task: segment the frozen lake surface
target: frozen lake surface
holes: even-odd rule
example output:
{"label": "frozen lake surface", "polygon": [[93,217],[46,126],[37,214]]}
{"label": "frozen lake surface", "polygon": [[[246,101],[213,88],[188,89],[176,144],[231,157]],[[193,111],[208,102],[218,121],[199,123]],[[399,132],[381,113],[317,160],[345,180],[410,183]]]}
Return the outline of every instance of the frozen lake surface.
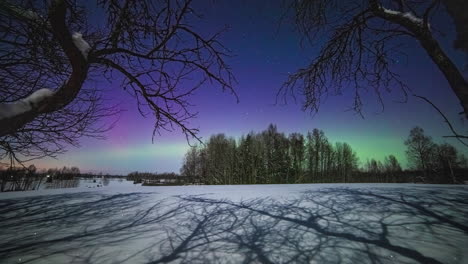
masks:
{"label": "frozen lake surface", "polygon": [[108,186],[97,188],[54,189],[23,192],[0,193],[0,263],[7,263],[468,263],[468,186],[417,185],[413,184],[348,184],[265,185],[144,187],[125,182],[112,181]]}

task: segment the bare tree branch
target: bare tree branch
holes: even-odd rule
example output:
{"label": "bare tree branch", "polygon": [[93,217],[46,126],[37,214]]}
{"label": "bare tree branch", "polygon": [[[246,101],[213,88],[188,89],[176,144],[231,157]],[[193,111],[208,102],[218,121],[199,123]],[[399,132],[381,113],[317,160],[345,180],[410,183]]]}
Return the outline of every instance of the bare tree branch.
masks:
{"label": "bare tree branch", "polygon": [[104,22],[89,27],[86,9],[77,2],[64,0],[42,1],[21,0],[16,2],[4,1],[0,2],[0,31],[2,48],[0,54],[0,159],[10,154],[23,160],[32,157],[55,156],[65,151],[67,145],[77,146],[81,136],[101,137],[110,127],[97,125],[101,119],[119,112],[103,102],[98,87],[90,88],[94,79],[104,78],[111,82],[122,80],[121,87],[136,100],[140,114],[154,117],[153,137],[162,130],[172,131],[179,128],[188,138],[198,139],[198,129],[189,126],[189,121],[196,117],[189,99],[199,89],[209,83],[217,85],[236,96],[232,84],[236,82],[225,60],[231,52],[219,42],[219,36],[224,30],[208,35],[199,33],[192,23],[201,17],[191,7],[191,0],[118,1],[110,0],[99,0],[95,11],[103,15]]}
{"label": "bare tree branch", "polygon": [[372,90],[383,108],[383,99],[382,92],[388,92],[394,89],[400,90],[406,99],[409,89],[394,70],[395,65],[400,57],[404,54],[399,41],[404,37],[409,37],[418,41],[448,81],[452,90],[458,98],[464,113],[468,119],[468,82],[457,67],[444,51],[433,35],[430,21],[441,0],[425,1],[381,0],[371,0],[360,2],[312,0],[303,1],[293,1],[290,6],[293,13],[296,26],[303,35],[312,42],[320,37],[327,36],[328,40],[310,64],[290,75],[280,90],[279,95],[285,97],[299,93],[303,99],[303,109],[317,112],[323,99],[330,95],[340,95],[347,89],[353,90],[349,93],[354,95],[354,102],[352,107],[356,112],[361,113],[363,103],[361,99],[363,91]]}
{"label": "bare tree branch", "polygon": [[456,131],[451,123],[441,110],[432,102],[427,98],[423,96],[418,96],[420,95],[413,94],[413,96],[419,98],[423,100],[432,106],[443,118],[445,122],[446,123],[453,134],[453,136],[443,136],[446,137],[452,137],[457,138],[458,141],[462,144],[468,147],[468,144],[463,141],[462,138],[464,139],[468,139],[468,136],[465,136],[458,133]]}

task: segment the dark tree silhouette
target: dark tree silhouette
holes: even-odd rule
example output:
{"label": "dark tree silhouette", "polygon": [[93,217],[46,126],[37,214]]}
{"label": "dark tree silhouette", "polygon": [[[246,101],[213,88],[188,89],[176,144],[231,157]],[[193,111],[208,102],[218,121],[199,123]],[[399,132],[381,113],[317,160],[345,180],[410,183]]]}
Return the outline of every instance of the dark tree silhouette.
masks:
{"label": "dark tree silhouette", "polygon": [[323,131],[316,129],[306,137],[298,133],[288,135],[278,132],[276,125],[270,124],[267,129],[259,133],[252,132],[240,138],[238,142],[233,138],[229,138],[222,134],[213,135],[203,146],[193,146],[186,154],[181,169],[181,175],[197,179],[197,182],[208,184],[274,184],[320,182],[345,182],[350,181],[352,177],[358,170],[358,158],[349,144],[345,143],[337,143],[334,147],[327,139]]}
{"label": "dark tree silhouette", "polygon": [[453,19],[455,26],[456,26],[457,38],[454,42],[454,47],[461,50],[468,52],[468,17],[466,14],[466,10],[468,10],[468,2],[463,0],[445,0],[441,2],[445,5],[448,12]]}
{"label": "dark tree silhouette", "polygon": [[464,169],[465,163],[465,157],[459,154],[457,149],[453,146],[447,143],[439,144],[434,143],[431,137],[424,134],[424,130],[419,127],[414,127],[410,132],[408,139],[405,142],[407,149],[406,153],[408,158],[409,164],[411,168],[421,171],[423,175],[420,180],[431,183],[457,183],[462,180],[457,178],[455,171]]}
{"label": "dark tree silhouette", "polygon": [[[188,126],[187,121],[196,115],[189,108],[190,95],[208,81],[232,92],[233,75],[224,60],[229,51],[217,40],[222,31],[209,35],[200,34],[191,24],[201,17],[190,6],[192,0],[162,1],[125,1],[99,0],[94,6],[85,5],[79,1],[56,0],[50,1],[0,1],[0,31],[1,35],[0,66],[0,155],[19,152],[22,156],[33,157],[52,156],[63,151],[66,144],[77,145],[77,139],[83,136],[101,136],[106,129],[95,124],[99,119],[114,113],[100,98],[99,91],[90,84],[96,77],[105,77],[111,83],[117,83],[130,94],[127,98],[135,100],[142,115],[154,117],[153,138],[158,131],[180,128],[187,137],[197,137],[197,129]],[[88,8],[100,15],[92,20]]]}
{"label": "dark tree silhouette", "polygon": [[[401,172],[402,170],[402,168],[399,162],[395,156],[394,155],[390,155],[387,157],[385,157],[383,167],[384,165],[384,169],[387,174],[396,174]],[[386,181],[388,182],[388,178]]]}
{"label": "dark tree silhouette", "polygon": [[[466,19],[466,9],[461,8],[455,11],[459,7],[455,1],[445,0],[421,1],[401,0],[333,1],[317,0],[291,1],[291,7],[295,15],[295,23],[300,31],[308,40],[315,41],[327,34],[329,38],[316,58],[307,66],[290,75],[280,91],[285,96],[296,92],[305,97],[304,108],[310,110],[317,111],[323,97],[335,94],[341,94],[344,89],[353,88],[354,99],[353,106],[354,110],[360,113],[362,109],[361,95],[364,91],[373,90],[383,106],[382,92],[395,88],[400,89],[406,97],[409,89],[392,68],[396,57],[401,57],[403,51],[400,46],[400,40],[404,37],[409,37],[418,42],[447,80],[454,94],[458,97],[464,116],[468,118],[468,82],[452,60],[442,48],[435,35],[437,25],[431,22],[436,12],[443,10],[440,3],[446,3],[450,13],[457,13],[454,20]],[[466,34],[458,34],[457,45],[463,45],[463,39]],[[459,33],[463,28],[459,25]]]}
{"label": "dark tree silhouette", "polygon": [[439,144],[434,143],[430,137],[424,134],[424,129],[417,127],[412,129],[408,138],[405,142],[409,164],[409,169],[403,170],[395,155],[387,155],[382,161],[371,158],[365,162],[360,164],[357,154],[347,142],[330,142],[323,131],[315,129],[305,135],[294,133],[287,135],[279,132],[275,125],[270,124],[267,129],[259,133],[251,132],[237,140],[222,134],[213,135],[204,145],[194,146],[187,151],[181,167],[180,174],[196,184],[277,184],[300,183],[353,182],[393,182],[460,183],[466,180],[468,162],[464,156],[459,153],[455,147],[447,143]]}
{"label": "dark tree silhouette", "polygon": [[435,145],[432,140],[432,138],[424,134],[424,130],[419,127],[414,127],[410,132],[408,139],[404,142],[407,147],[406,155],[411,166],[416,169],[423,171],[425,176],[430,169],[430,161]]}

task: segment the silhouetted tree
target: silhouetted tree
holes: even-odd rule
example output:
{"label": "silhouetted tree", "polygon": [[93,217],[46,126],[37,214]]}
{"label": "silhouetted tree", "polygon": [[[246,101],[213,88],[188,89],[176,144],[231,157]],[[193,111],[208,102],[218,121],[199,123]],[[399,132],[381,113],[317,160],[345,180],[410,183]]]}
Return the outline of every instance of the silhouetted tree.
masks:
{"label": "silhouetted tree", "polygon": [[385,174],[385,182],[394,182],[396,181],[396,177],[401,174],[402,170],[401,166],[397,159],[394,155],[390,155],[386,157],[385,156],[383,167]]}
{"label": "silhouetted tree", "polygon": [[308,181],[311,182],[317,181],[324,175],[326,170],[328,169],[326,165],[328,157],[331,151],[331,147],[329,145],[328,140],[325,135],[323,131],[318,129],[313,129],[313,131],[308,133],[306,139],[307,139],[306,146],[307,167],[308,169],[309,177]]}
{"label": "silhouetted tree", "polygon": [[218,135],[211,136],[209,140],[206,144],[206,152],[207,156],[206,160],[207,164],[207,172],[206,184],[234,184],[235,172],[235,162],[236,158],[235,156],[236,144],[233,138],[228,138],[223,134],[216,134]]}
{"label": "silhouetted tree", "polygon": [[321,41],[324,36],[329,37],[317,57],[307,66],[290,75],[282,88],[283,96],[296,92],[305,98],[303,108],[317,111],[322,99],[328,95],[342,94],[342,90],[350,88],[354,96],[353,109],[360,113],[363,105],[361,93],[368,90],[373,90],[379,100],[383,105],[382,92],[397,89],[401,90],[406,97],[408,90],[406,85],[392,67],[396,64],[396,58],[401,57],[404,51],[400,48],[399,41],[405,38],[411,38],[417,42],[443,74],[460,103],[464,116],[468,118],[468,82],[436,38],[436,14],[444,10],[439,3],[445,3],[450,14],[455,18],[458,34],[457,46],[466,44],[466,13],[466,0],[435,0],[431,1],[393,0],[337,1],[319,0],[290,1],[296,25],[307,41],[315,42]]}
{"label": "silhouetted tree", "polygon": [[380,161],[376,161],[376,160],[372,158],[373,159],[368,160],[366,164],[366,171],[373,174],[378,174],[382,173],[382,163],[381,165]]}
{"label": "silhouetted tree", "polygon": [[457,175],[465,173],[467,172],[462,170],[467,162],[463,155],[459,155],[458,150],[453,146],[447,143],[439,144],[435,144],[430,137],[425,135],[423,128],[416,127],[411,130],[409,138],[404,142],[407,147],[407,154],[409,163],[412,168],[421,171],[423,174],[422,180],[426,182],[441,183],[458,183]]}
{"label": "silhouetted tree", "polygon": [[402,170],[401,166],[397,159],[394,155],[390,155],[384,158],[384,167],[386,172],[392,172],[390,173],[397,172],[401,172]]}
{"label": "silhouetted tree", "polygon": [[[100,75],[112,83],[120,83],[122,87],[136,103],[141,115],[154,117],[153,136],[161,130],[172,130],[178,127],[188,137],[195,137],[198,130],[188,125],[188,120],[196,115],[189,108],[189,97],[208,81],[232,92],[233,75],[224,60],[228,51],[219,41],[220,31],[210,35],[199,33],[194,26],[201,15],[191,8],[191,0],[161,1],[123,1],[101,0],[89,5],[81,1],[53,0],[49,1],[8,1],[0,1],[0,32],[1,36],[0,64],[0,159],[10,153],[10,158],[19,161],[21,157],[38,158],[63,152],[67,144],[78,145],[78,138],[85,136],[100,137],[106,129],[95,123],[103,117],[114,114],[113,108],[105,105],[98,90],[91,85],[92,78]],[[102,19],[90,21],[88,7]]]}
{"label": "silhouetted tree", "polygon": [[258,183],[260,178],[260,174],[263,168],[263,163],[262,146],[261,142],[258,138],[258,136],[253,133],[249,133],[248,135],[240,139],[238,155],[239,155],[238,163],[239,165],[239,174],[241,183],[247,183],[254,184]]}
{"label": "silhouetted tree", "polygon": [[460,168],[467,169],[468,169],[468,160],[465,155],[461,154],[460,154],[458,158],[458,163],[460,167]]}
{"label": "silhouetted tree", "polygon": [[335,148],[328,140],[323,132],[317,129],[307,135],[307,141],[300,133],[293,133],[288,136],[278,131],[276,126],[271,123],[266,130],[259,133],[252,132],[240,138],[237,143],[233,138],[228,138],[223,134],[213,135],[203,146],[192,148],[186,153],[181,170],[181,175],[200,178],[204,184],[251,184],[323,182],[336,182],[349,181],[351,177],[358,169],[357,165],[358,161],[356,154],[347,143],[338,143]]}
{"label": "silhouetted tree", "polygon": [[266,131],[261,134],[264,142],[265,148],[265,171],[266,169],[265,178],[265,183],[280,183],[284,181],[289,175],[290,162],[288,153],[289,145],[288,141],[284,134],[277,131],[276,125],[270,124]]}
{"label": "silhouetted tree", "polygon": [[352,173],[358,169],[358,159],[356,153],[352,149],[350,145],[346,143],[342,143],[338,142],[335,146],[335,150],[336,156],[335,155],[336,167],[336,176],[343,182],[347,182]]}
{"label": "silhouetted tree", "polygon": [[70,173],[73,177],[77,177],[80,176],[81,173],[79,168],[75,166],[74,166],[70,168]]}
{"label": "silhouetted tree", "polygon": [[419,127],[414,127],[410,132],[408,139],[404,142],[407,147],[406,153],[408,160],[410,166],[415,169],[421,170],[424,174],[421,180],[425,181],[428,174],[431,169],[430,162],[435,146],[433,142],[431,137],[425,135],[423,129]]}
{"label": "silhouetted tree", "polygon": [[304,151],[304,138],[302,134],[297,133],[293,133],[289,135],[291,161],[292,169],[292,178],[287,180],[288,183],[294,182],[293,179],[296,181],[301,182],[303,181],[304,173],[304,162],[305,158]]}
{"label": "silhouetted tree", "polygon": [[196,146],[192,146],[189,150],[185,155],[184,157],[183,164],[180,171],[181,175],[189,177],[196,177],[197,175],[197,167],[199,163],[199,155]]}
{"label": "silhouetted tree", "polygon": [[359,161],[356,153],[349,144],[340,142],[333,144],[329,141],[324,132],[318,129],[308,132],[306,137],[298,133],[293,133],[287,136],[279,132],[276,126],[271,124],[267,129],[259,133],[251,132],[245,136],[241,136],[238,141],[221,134],[214,135],[203,145],[191,148],[186,154],[181,169],[181,175],[193,177],[198,182],[206,184],[265,184],[335,182],[413,182],[417,179],[429,183],[459,183],[466,180],[467,159],[451,145],[445,143],[440,145],[433,143],[430,137],[426,136],[421,128],[416,127],[411,130],[409,138],[405,142],[408,148],[407,153],[411,171],[402,170],[400,163],[394,155],[387,155],[382,162],[371,157],[360,170],[358,166]]}
{"label": "silhouetted tree", "polygon": [[459,167],[458,160],[458,151],[450,144],[445,143],[440,145],[436,146],[435,151],[435,160],[436,164],[433,166],[436,166],[437,170],[436,172],[439,179],[436,179],[436,182],[443,183],[456,183],[457,181],[455,175],[454,170]]}
{"label": "silhouetted tree", "polygon": [[468,2],[464,0],[444,0],[440,2],[442,2],[445,6],[448,12],[452,18],[456,28],[457,38],[454,42],[454,47],[457,49],[463,50],[468,53],[468,17],[466,14],[466,10],[468,10]]}

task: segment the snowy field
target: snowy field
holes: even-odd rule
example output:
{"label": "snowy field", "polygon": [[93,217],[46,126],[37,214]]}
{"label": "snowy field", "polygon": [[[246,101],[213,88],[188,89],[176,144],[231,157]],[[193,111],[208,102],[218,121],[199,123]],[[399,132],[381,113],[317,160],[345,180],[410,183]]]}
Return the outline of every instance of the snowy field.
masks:
{"label": "snowy field", "polygon": [[113,181],[107,187],[42,190],[25,192],[0,193],[0,263],[7,263],[468,263],[468,188],[464,186],[373,184],[361,184],[341,185],[336,184],[276,185],[143,187],[126,182]]}

